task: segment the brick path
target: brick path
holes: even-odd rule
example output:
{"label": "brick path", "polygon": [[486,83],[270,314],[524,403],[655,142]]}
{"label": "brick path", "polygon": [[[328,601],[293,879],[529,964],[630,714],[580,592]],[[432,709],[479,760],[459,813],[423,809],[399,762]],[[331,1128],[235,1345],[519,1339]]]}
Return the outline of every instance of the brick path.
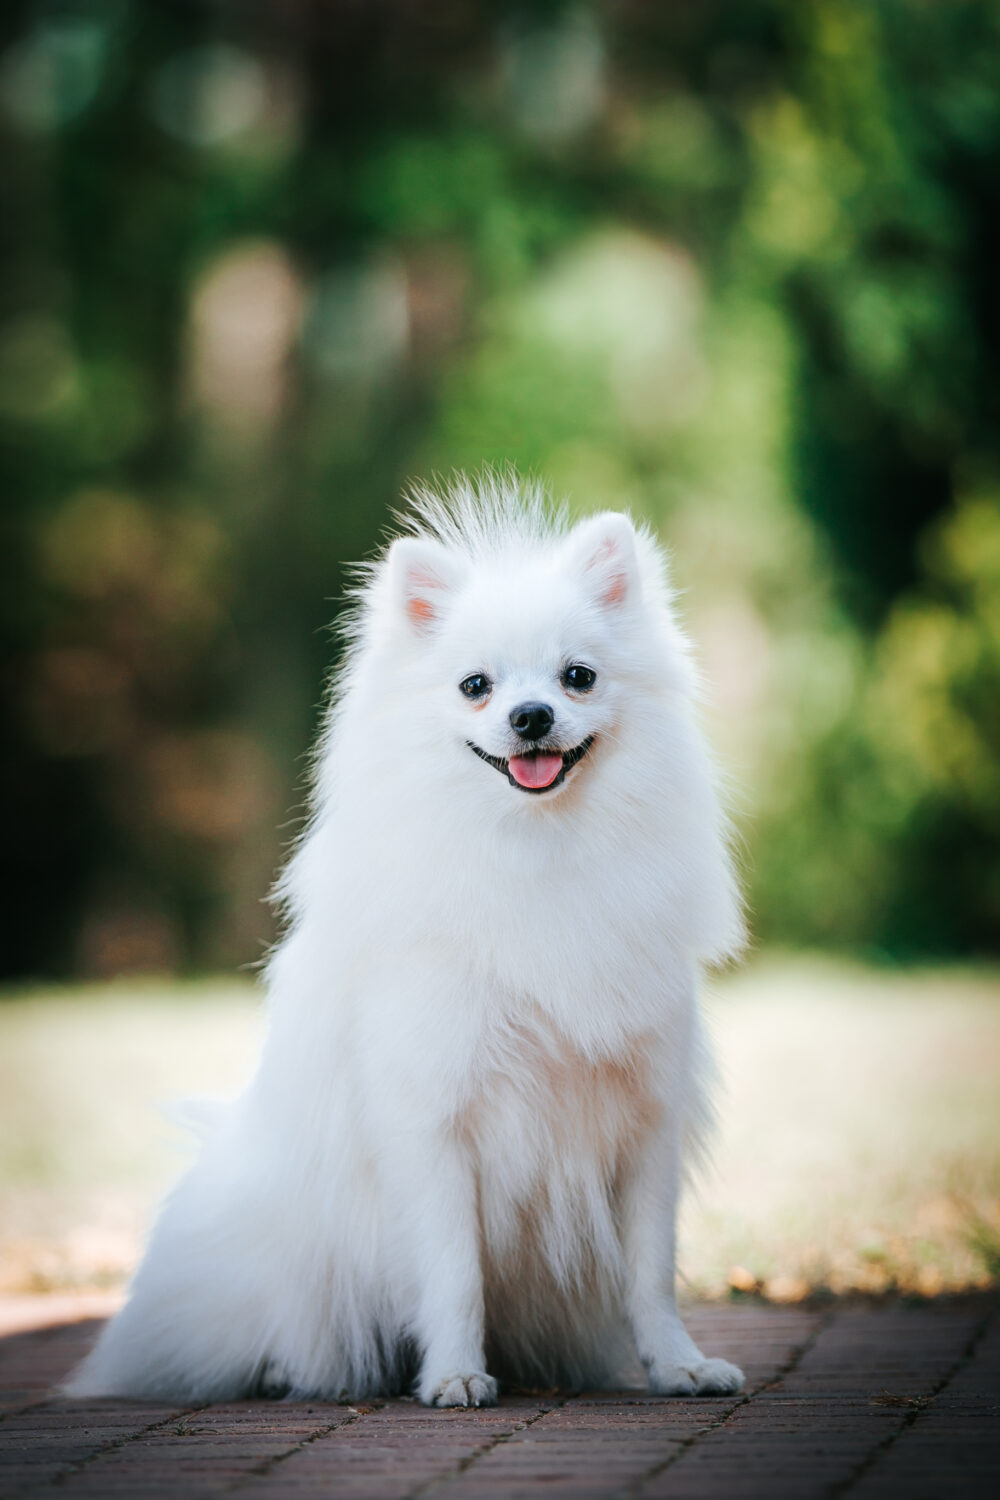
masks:
{"label": "brick path", "polygon": [[848,1496],[855,1500],[941,1500],[1000,1495],[1000,1301],[992,1296],[951,1303],[851,1305],[815,1310],[741,1305],[694,1308],[688,1324],[705,1349],[737,1359],[748,1372],[748,1392],[744,1396],[696,1400],[649,1398],[637,1393],[505,1397],[493,1410],[438,1412],[405,1400],[360,1406],[249,1402],[193,1410],[114,1402],[72,1403],[48,1396],[49,1387],[76,1361],[99,1325],[93,1318],[0,1337],[0,1496],[95,1496],[103,1500],[208,1500],[232,1494],[251,1500],[392,1500],[428,1496],[451,1500],[515,1500],[527,1496],[709,1500],[796,1500]]}

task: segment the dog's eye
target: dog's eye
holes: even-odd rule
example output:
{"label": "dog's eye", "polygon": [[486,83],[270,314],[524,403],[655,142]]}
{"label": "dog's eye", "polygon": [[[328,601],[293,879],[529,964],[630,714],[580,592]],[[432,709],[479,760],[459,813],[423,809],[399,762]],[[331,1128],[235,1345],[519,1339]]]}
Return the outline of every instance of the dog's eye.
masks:
{"label": "dog's eye", "polygon": [[472,674],[460,683],[460,690],[469,698],[473,700],[483,698],[490,692],[492,685],[489,678],[483,674]]}
{"label": "dog's eye", "polygon": [[596,680],[596,672],[583,664],[575,663],[566,668],[562,678],[564,686],[574,691],[581,692],[589,691],[593,686]]}

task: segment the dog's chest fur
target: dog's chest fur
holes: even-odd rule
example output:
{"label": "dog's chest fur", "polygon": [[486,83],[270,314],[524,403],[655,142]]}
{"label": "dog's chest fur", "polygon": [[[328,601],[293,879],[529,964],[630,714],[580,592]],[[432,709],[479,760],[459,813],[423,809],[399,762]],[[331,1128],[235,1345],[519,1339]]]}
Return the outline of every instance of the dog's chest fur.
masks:
{"label": "dog's chest fur", "polygon": [[637,1038],[613,1056],[587,1058],[537,1012],[504,1030],[491,1049],[474,1094],[461,1113],[458,1127],[477,1169],[482,1230],[487,1248],[498,1261],[520,1253],[525,1233],[556,1247],[556,1259],[564,1258],[570,1238],[582,1243],[596,1233],[600,1241],[616,1240],[615,1219],[621,1184],[637,1152],[658,1117],[659,1106],[651,1085],[651,1067],[645,1039]]}

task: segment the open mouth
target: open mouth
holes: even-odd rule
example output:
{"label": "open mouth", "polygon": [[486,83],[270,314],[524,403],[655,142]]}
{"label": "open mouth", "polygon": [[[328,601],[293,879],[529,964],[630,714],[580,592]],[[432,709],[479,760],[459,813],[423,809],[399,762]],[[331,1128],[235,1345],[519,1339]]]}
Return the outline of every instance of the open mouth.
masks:
{"label": "open mouth", "polygon": [[542,793],[553,789],[562,783],[568,771],[586,755],[595,740],[592,734],[575,748],[565,752],[543,749],[531,751],[505,759],[488,753],[470,741],[466,742],[477,756],[507,776],[511,785],[532,793]]}

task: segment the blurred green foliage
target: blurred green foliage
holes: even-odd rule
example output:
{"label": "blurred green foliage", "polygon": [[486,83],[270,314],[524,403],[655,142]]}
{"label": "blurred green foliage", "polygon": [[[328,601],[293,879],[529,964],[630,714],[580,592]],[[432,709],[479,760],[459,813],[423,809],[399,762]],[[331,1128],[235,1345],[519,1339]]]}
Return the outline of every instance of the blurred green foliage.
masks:
{"label": "blurred green foliage", "polygon": [[0,372],[4,843],[10,867],[0,961],[12,975],[228,964],[255,958],[271,934],[264,906],[333,650],[327,632],[348,561],[371,552],[407,478],[499,461],[537,472],[580,507],[630,505],[674,545],[680,598],[711,682],[709,724],[733,779],[758,936],[903,953],[996,949],[1000,935],[1000,279],[1000,8],[983,0],[852,0],[500,5],[477,0],[280,3],[33,0],[0,20],[0,122],[4,151]]}

